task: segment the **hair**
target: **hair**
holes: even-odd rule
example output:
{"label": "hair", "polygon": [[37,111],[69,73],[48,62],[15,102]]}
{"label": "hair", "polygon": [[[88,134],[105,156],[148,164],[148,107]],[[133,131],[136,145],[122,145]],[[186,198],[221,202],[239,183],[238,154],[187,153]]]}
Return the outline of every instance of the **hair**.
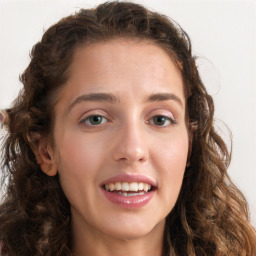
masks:
{"label": "hair", "polygon": [[69,78],[69,68],[75,51],[78,47],[96,42],[105,41],[117,38],[148,40],[165,50],[178,65],[182,75],[187,108],[188,130],[193,137],[190,164],[186,169],[180,193],[176,204],[166,219],[164,248],[166,252],[172,252],[177,256],[214,255],[218,256],[227,255],[256,255],[256,237],[254,228],[250,224],[247,204],[243,195],[233,183],[227,173],[231,157],[226,145],[214,128],[214,106],[212,98],[208,93],[200,78],[196,65],[196,57],[192,55],[191,43],[188,35],[178,24],[164,16],[149,10],[139,4],[124,2],[108,2],[91,9],[81,9],[76,13],[62,19],[46,31],[41,40],[32,48],[30,64],[20,78],[24,86],[11,108],[5,110],[8,115],[7,132],[3,145],[2,167],[4,179],[8,181],[5,195],[0,208],[0,238],[10,256],[24,255],[50,256],[54,255],[69,256],[72,251],[71,220],[70,205],[61,188],[58,175],[49,177],[41,171],[31,147],[37,143],[37,134],[48,135],[52,133],[54,118],[53,110],[58,98],[58,92]]}

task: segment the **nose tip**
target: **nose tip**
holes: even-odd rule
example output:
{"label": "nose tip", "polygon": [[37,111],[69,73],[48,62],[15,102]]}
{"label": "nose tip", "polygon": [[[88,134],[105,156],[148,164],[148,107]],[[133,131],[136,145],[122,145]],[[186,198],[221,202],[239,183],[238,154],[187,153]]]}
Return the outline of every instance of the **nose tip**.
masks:
{"label": "nose tip", "polygon": [[120,152],[120,154],[116,156],[116,160],[120,161],[135,162],[144,162],[146,158],[145,159],[145,155],[142,149],[140,148],[134,148],[130,151],[126,149],[126,151]]}
{"label": "nose tip", "polygon": [[127,131],[127,130],[115,138],[117,138],[113,152],[113,157],[115,161],[119,161],[128,163],[139,162],[141,163],[146,161],[148,158],[148,151],[146,141],[143,137],[143,132],[141,131],[134,131],[134,129],[131,131]]}

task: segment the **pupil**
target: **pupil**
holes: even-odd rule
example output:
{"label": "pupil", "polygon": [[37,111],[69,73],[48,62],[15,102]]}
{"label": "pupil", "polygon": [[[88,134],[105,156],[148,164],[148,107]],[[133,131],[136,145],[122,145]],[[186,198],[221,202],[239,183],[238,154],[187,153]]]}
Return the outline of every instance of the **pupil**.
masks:
{"label": "pupil", "polygon": [[96,124],[97,124],[101,123],[102,119],[102,117],[98,116],[94,116],[92,117],[91,118],[91,123]]}
{"label": "pupil", "polygon": [[165,121],[165,117],[161,116],[156,116],[158,117],[154,117],[154,121],[156,125],[157,124],[160,125],[158,124],[163,125]]}

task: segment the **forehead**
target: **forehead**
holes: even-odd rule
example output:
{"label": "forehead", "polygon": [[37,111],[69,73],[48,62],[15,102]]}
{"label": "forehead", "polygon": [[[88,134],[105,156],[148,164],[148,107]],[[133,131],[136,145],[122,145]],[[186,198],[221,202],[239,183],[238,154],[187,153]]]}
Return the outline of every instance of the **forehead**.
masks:
{"label": "forehead", "polygon": [[64,92],[66,91],[71,98],[77,97],[80,93],[111,92],[119,94],[123,91],[133,94],[134,98],[138,97],[142,94],[148,93],[163,92],[169,90],[184,97],[182,76],[178,66],[172,59],[166,50],[157,45],[153,42],[148,40],[132,39],[116,39],[112,40],[104,41],[81,46],[75,50],[72,62],[69,69],[69,78],[64,88]]}
{"label": "forehead", "polygon": [[[180,73],[179,66],[173,60],[173,56],[171,56],[169,51],[164,49],[152,41],[148,40],[124,38],[119,38],[106,41],[102,41],[82,46],[76,49],[70,68],[71,80],[73,76],[78,76],[80,72],[89,74],[97,68],[99,72],[105,70],[106,75],[109,70],[120,68],[118,70],[131,70],[141,64],[145,67],[144,71],[154,71],[147,74],[150,75],[159,75],[159,79],[165,72],[169,72],[172,68],[178,73]],[[121,66],[114,66],[115,63],[122,64]]]}
{"label": "forehead", "polygon": [[[171,54],[171,50],[167,47],[160,45],[151,40],[135,38],[116,38],[114,39],[109,39],[105,41],[100,41],[87,44],[79,46],[75,51],[72,61],[71,66],[71,70],[74,70],[78,68],[77,65],[81,65],[79,64],[90,61],[93,63],[101,64],[108,58],[109,61],[122,60],[128,65],[130,60],[134,63],[138,63],[142,60],[146,59],[150,61],[146,64],[154,64],[158,65],[167,64],[167,66],[172,62],[177,68],[179,71],[180,66],[174,57],[174,54]],[[126,67],[125,64],[122,68]],[[143,59],[140,58],[143,56]]]}

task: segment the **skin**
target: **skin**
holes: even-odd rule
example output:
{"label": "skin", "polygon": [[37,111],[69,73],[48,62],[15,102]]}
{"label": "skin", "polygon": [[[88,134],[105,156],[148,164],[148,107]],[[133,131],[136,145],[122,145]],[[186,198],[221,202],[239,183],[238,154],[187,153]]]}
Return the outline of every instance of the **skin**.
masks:
{"label": "skin", "polygon": [[[109,41],[97,43],[77,49],[70,68],[70,78],[62,90],[59,101],[55,107],[54,146],[47,140],[41,140],[39,147],[39,160],[43,171],[50,175],[55,175],[58,170],[62,187],[71,205],[72,223],[72,230],[74,239],[74,255],[99,255],[110,256],[141,255],[162,255],[163,236],[166,217],[175,205],[181,186],[187,161],[189,141],[185,117],[185,101],[181,74],[179,70],[165,51],[151,42],[122,39],[117,39]],[[133,209],[128,209],[112,203],[104,196],[100,187],[103,182],[117,174],[144,175],[156,183],[157,187],[151,200],[144,207]],[[76,100],[82,95],[91,93],[110,93],[116,97],[115,102]],[[176,98],[146,101],[148,96],[157,93],[166,93],[173,94]],[[88,118],[91,115],[103,116],[102,123],[92,125]],[[160,124],[152,118],[159,115],[166,116]],[[175,124],[169,120],[174,119]]]}

